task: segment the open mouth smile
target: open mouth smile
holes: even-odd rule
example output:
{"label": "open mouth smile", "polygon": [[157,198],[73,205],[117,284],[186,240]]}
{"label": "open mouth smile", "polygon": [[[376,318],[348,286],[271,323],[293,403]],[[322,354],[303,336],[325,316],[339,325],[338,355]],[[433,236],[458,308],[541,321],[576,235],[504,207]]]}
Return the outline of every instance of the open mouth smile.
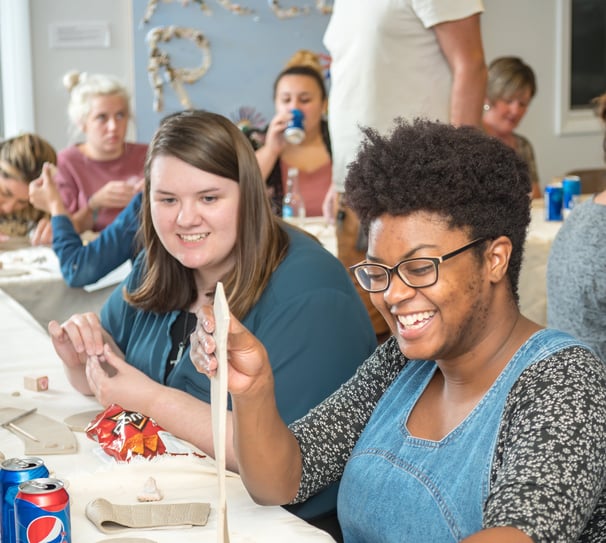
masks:
{"label": "open mouth smile", "polygon": [[425,312],[414,313],[406,315],[401,316],[397,316],[397,320],[400,325],[406,330],[411,330],[418,329],[422,327],[434,316],[435,312],[433,311],[423,311]]}
{"label": "open mouth smile", "polygon": [[209,233],[201,233],[199,234],[178,234],[178,237],[184,241],[189,242],[195,242],[200,241],[208,237]]}

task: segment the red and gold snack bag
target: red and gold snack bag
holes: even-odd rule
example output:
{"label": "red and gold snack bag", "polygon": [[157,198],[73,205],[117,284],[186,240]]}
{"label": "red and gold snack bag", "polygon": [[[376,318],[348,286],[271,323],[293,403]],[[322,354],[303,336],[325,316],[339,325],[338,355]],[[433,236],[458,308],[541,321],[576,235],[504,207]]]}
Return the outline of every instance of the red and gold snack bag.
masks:
{"label": "red and gold snack bag", "polygon": [[106,453],[121,461],[128,461],[135,456],[141,456],[148,458],[165,453],[166,448],[158,432],[164,430],[154,420],[138,412],[126,411],[116,404],[113,404],[93,419],[85,430],[88,437],[98,442]]}

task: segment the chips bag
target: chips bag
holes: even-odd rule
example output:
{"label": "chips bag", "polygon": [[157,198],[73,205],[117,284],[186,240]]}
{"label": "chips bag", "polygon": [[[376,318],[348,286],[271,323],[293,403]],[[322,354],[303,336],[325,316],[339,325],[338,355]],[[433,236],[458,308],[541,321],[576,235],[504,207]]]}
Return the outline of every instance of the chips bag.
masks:
{"label": "chips bag", "polygon": [[85,430],[88,437],[98,442],[104,451],[118,460],[127,462],[137,455],[149,458],[166,453],[166,447],[159,434],[163,429],[152,419],[138,412],[126,411],[117,404],[112,404],[92,420]]}

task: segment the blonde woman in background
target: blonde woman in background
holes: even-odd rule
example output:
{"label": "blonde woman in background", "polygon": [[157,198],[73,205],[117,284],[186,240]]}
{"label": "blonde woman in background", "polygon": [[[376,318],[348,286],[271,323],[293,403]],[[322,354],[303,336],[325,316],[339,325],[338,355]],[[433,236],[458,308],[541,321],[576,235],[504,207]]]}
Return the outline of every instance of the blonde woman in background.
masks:
{"label": "blonde woman in background", "polygon": [[[325,117],[328,103],[323,74],[318,55],[310,51],[300,50],[293,55],[274,82],[273,93],[276,114],[267,127],[263,146],[258,149],[256,153],[263,177],[266,181],[271,198],[273,211],[281,216],[281,205],[285,189],[288,168],[293,167],[299,169],[299,185],[308,216],[321,216],[323,199],[331,184],[331,154],[327,123]],[[302,111],[304,118],[305,139],[298,144],[288,143],[284,137],[284,130],[291,119],[293,108]]]}
{"label": "blonde woman in background", "polygon": [[526,64],[518,57],[509,56],[494,59],[488,67],[488,76],[487,89],[482,122],[484,130],[490,135],[496,137],[513,149],[521,156],[528,165],[532,186],[531,198],[541,198],[541,192],[533,147],[528,139],[518,133],[514,132],[525,115],[532,99],[535,95],[537,90],[535,75],[531,67]]}
{"label": "blonde woman in background", "polygon": [[8,139],[0,144],[0,241],[6,241],[11,237],[21,237],[29,235],[32,244],[51,244],[52,234],[49,218],[43,212],[36,209],[29,203],[29,184],[40,176],[45,163],[57,164],[57,156],[53,147],[44,139],[34,134],[27,133]]}
{"label": "blonde woman in background", "polygon": [[107,226],[142,188],[147,144],[125,142],[128,125],[131,115],[128,92],[119,80],[112,76],[100,74],[90,75],[73,71],[66,74],[63,83],[70,93],[68,113],[73,135],[84,135],[84,140],[61,151],[58,156],[57,184],[63,200],[77,231],[93,230],[99,231]]}

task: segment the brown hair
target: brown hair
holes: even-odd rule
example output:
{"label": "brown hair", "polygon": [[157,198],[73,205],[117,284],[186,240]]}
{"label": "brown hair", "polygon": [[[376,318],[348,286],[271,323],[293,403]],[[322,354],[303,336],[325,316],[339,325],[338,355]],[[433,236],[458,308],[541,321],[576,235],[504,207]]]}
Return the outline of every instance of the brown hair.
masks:
{"label": "brown hair", "polygon": [[57,157],[55,150],[46,140],[32,133],[27,133],[9,139],[3,142],[0,146],[0,170],[7,176],[29,183],[38,178],[41,174],[45,161],[56,165]]}
{"label": "brown hair", "polygon": [[259,168],[253,149],[244,135],[233,123],[221,115],[199,110],[190,110],[171,115],[163,119],[151,142],[146,159],[141,229],[146,251],[146,266],[141,284],[133,293],[124,293],[127,301],[144,310],[162,312],[189,308],[198,296],[193,270],[185,267],[166,251],[153,227],[150,206],[150,171],[154,159],[160,156],[174,157],[198,169],[236,181],[239,185],[240,196],[237,220],[237,238],[233,250],[235,265],[223,280],[231,312],[241,320],[259,299],[272,275],[286,254],[289,242],[287,233],[282,229],[279,219],[272,214]]}
{"label": "brown hair", "polygon": [[327,100],[327,93],[322,68],[319,57],[316,53],[304,49],[298,51],[289,59],[284,68],[275,79],[273,87],[273,95],[275,99],[278,84],[283,77],[289,75],[301,75],[310,77],[316,81],[321,91],[322,100]]}

